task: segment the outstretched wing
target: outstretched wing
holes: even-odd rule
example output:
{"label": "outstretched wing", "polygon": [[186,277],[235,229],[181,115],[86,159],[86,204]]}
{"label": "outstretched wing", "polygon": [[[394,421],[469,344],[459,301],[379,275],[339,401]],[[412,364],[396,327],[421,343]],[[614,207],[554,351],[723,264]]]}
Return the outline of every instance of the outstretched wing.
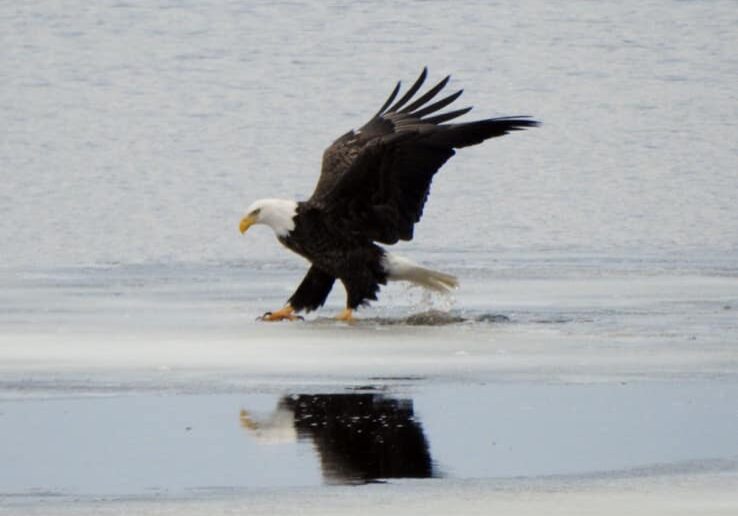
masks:
{"label": "outstretched wing", "polygon": [[470,107],[434,115],[462,95],[461,90],[433,103],[428,103],[448,84],[448,76],[415,100],[413,98],[425,80],[428,70],[424,68],[420,76],[407,92],[396,102],[392,104],[399,91],[399,83],[374,117],[356,132],[352,131],[342,136],[325,151],[321,176],[315,191],[308,203],[329,211],[341,220],[341,224],[362,232],[371,240],[389,244],[412,239],[414,224],[420,220],[434,174],[455,153],[454,149],[476,144],[490,138],[537,125],[537,122],[526,117],[505,117],[462,123],[444,123],[470,111]]}
{"label": "outstretched wing", "polygon": [[[411,104],[406,105],[423,85],[427,77],[427,67],[424,67],[419,77],[397,102],[393,103],[401,89],[401,82],[398,82],[388,98],[374,116],[357,131],[352,130],[344,134],[334,141],[324,152],[320,177],[310,200],[317,202],[321,201],[347,171],[364,148],[377,139],[394,134],[402,129],[398,126],[405,122],[436,112],[452,102],[462,94],[461,90],[421,110],[422,105],[428,102],[443,89],[451,76],[448,76]],[[424,121],[432,123],[440,123],[461,115],[469,111],[472,107],[467,107]]]}

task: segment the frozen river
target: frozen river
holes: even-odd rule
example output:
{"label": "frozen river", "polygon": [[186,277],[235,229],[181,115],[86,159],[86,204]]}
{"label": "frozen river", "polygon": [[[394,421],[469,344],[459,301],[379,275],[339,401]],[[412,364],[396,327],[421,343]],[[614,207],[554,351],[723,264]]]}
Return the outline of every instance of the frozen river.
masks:
{"label": "frozen river", "polygon": [[[668,1],[556,4],[541,2],[351,2],[340,4],[257,2],[36,2],[1,5],[0,11],[0,513],[220,513],[236,510],[267,513],[408,513],[548,513],[601,508],[657,514],[693,507],[707,514],[735,513],[738,502],[738,280],[738,149],[736,139],[738,65],[735,2]],[[280,247],[266,228],[240,236],[236,226],[247,204],[259,197],[309,197],[325,145],[375,112],[398,78],[408,84],[426,64],[434,79],[449,73],[475,116],[534,115],[544,126],[459,152],[438,175],[415,240],[398,247],[402,255],[458,276],[462,285],[452,298],[433,297],[393,284],[353,327],[329,320],[344,304],[338,287],[324,310],[299,324],[268,326],[254,318],[283,304],[303,274],[306,264]]]}

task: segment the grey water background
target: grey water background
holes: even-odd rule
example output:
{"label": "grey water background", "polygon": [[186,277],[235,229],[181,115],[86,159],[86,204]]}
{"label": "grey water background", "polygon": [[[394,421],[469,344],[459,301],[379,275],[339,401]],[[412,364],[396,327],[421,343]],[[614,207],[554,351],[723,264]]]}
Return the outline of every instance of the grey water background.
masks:
{"label": "grey water background", "polygon": [[[321,484],[320,461],[309,441],[265,447],[238,425],[238,410],[246,407],[264,420],[284,394],[365,387],[412,400],[440,473],[453,479],[577,474],[679,464],[735,463],[738,308],[738,132],[738,13],[735,2],[397,2],[38,2],[0,4],[0,340],[2,459],[0,494],[155,494],[238,486],[288,486]],[[511,325],[476,324],[424,329],[374,327],[340,328],[324,321],[297,327],[262,328],[252,318],[282,303],[306,267],[261,227],[241,238],[236,227],[245,207],[259,196],[307,199],[317,178],[322,151],[334,138],[373,115],[398,79],[410,84],[426,64],[435,80],[452,73],[450,88],[465,88],[460,104],[476,106],[466,118],[533,114],[544,126],[461,151],[439,173],[414,241],[397,246],[400,253],[461,276],[456,302],[423,299],[393,286],[369,315],[394,319],[430,302],[465,316],[506,314]],[[341,308],[344,294],[337,288],[328,308]],[[157,456],[157,468],[142,470],[138,463]],[[216,369],[231,359],[236,372]],[[243,339],[229,348],[216,339]]]}
{"label": "grey water background", "polygon": [[0,9],[0,117],[0,229],[3,266],[27,268],[72,265],[148,263],[262,263],[298,266],[266,232],[253,232],[247,245],[234,230],[244,209],[255,198],[270,196],[306,199],[316,181],[323,149],[339,134],[364,122],[380,105],[398,78],[410,82],[428,64],[433,79],[453,73],[451,87],[466,89],[460,103],[477,107],[467,118],[530,113],[545,123],[540,129],[512,135],[460,153],[439,174],[415,241],[401,247],[406,255],[450,255],[461,264],[468,252],[477,266],[508,256],[623,258],[629,261],[710,265],[735,269],[738,246],[736,139],[738,64],[735,2],[575,2],[564,6],[545,2],[314,2],[36,2],[3,3]]}

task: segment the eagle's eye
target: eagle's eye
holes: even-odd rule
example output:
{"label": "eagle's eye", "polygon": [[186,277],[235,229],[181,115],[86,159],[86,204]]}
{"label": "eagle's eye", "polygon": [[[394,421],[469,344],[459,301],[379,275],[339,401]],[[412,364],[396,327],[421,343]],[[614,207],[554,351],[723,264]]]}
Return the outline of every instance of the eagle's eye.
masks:
{"label": "eagle's eye", "polygon": [[261,208],[258,208],[254,210],[248,215],[250,216],[257,217],[259,214],[261,210]]}

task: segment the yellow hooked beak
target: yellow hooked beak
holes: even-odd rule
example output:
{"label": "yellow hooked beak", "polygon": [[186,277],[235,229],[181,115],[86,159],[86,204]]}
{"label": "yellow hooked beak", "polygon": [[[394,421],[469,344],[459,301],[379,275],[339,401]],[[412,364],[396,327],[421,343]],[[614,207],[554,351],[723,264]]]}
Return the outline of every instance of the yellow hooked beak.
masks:
{"label": "yellow hooked beak", "polygon": [[240,221],[239,229],[242,235],[243,234],[256,222],[256,216],[252,215],[249,215],[245,217]]}

